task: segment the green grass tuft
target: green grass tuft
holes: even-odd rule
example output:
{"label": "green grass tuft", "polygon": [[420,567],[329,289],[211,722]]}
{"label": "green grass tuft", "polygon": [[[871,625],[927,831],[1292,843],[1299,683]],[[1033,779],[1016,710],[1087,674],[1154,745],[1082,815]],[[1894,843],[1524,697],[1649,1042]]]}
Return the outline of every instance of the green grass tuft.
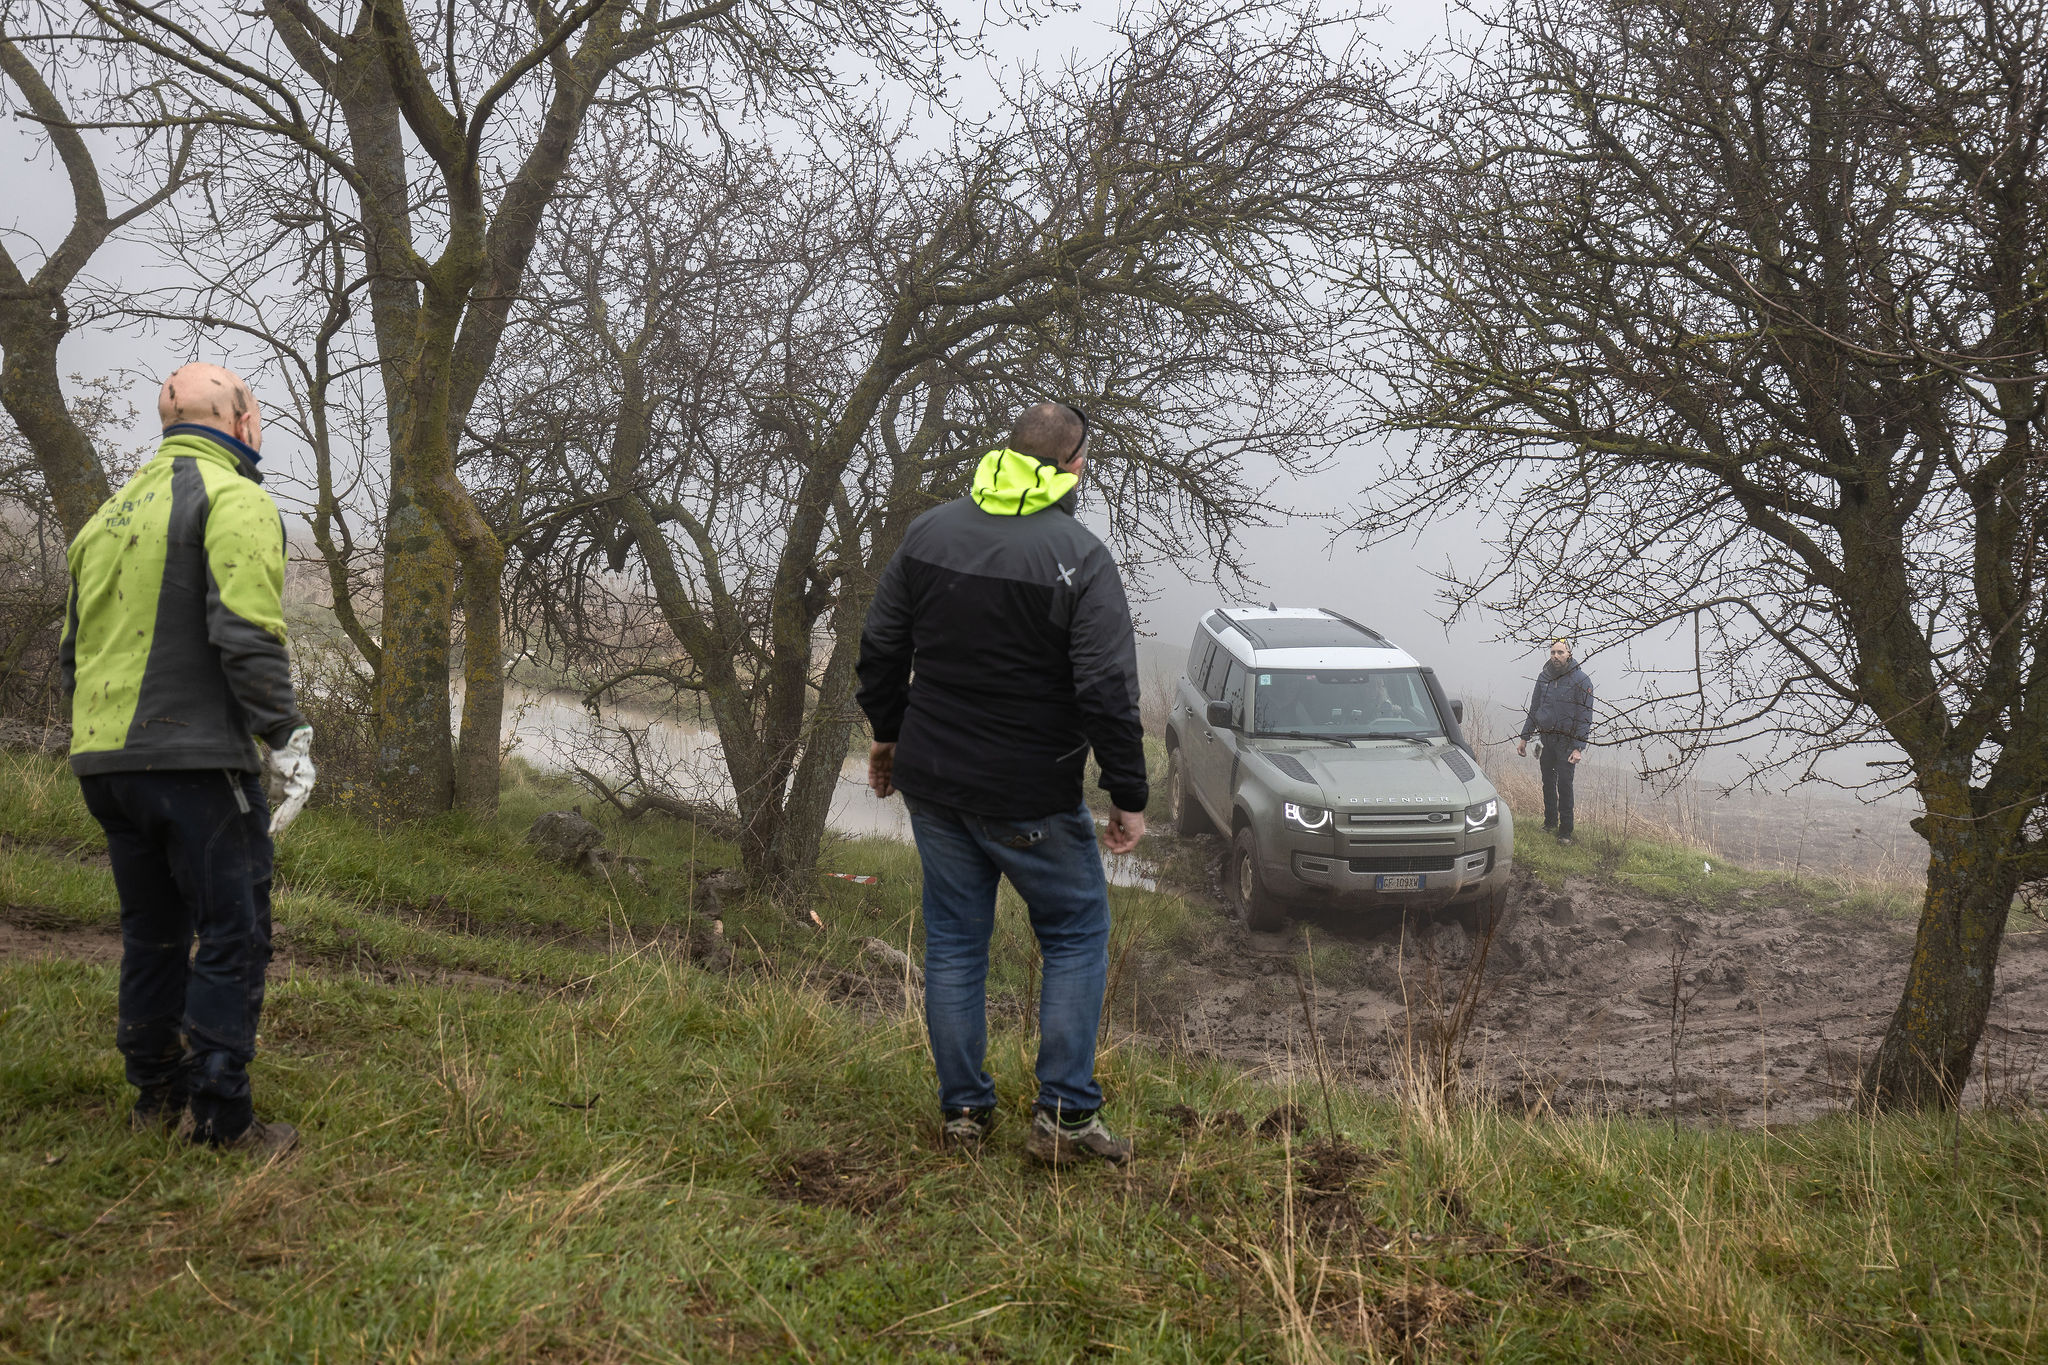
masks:
{"label": "green grass tuft", "polygon": [[[915,855],[894,845],[832,841],[828,865],[884,877],[874,888],[821,880],[822,933],[773,904],[734,907],[725,924],[739,955],[730,974],[699,970],[683,953],[689,878],[730,862],[732,851],[665,822],[611,828],[612,844],[655,860],[648,893],[542,867],[518,838],[527,818],[562,794],[529,783],[492,825],[452,820],[382,833],[320,811],[283,841],[278,919],[292,957],[272,980],[254,1076],[261,1110],[303,1127],[302,1151],[260,1167],[126,1130],[127,1091],[110,1044],[116,974],[110,962],[11,961],[0,977],[0,1357],[29,1359],[900,1360],[1141,1361],[2042,1359],[2048,1348],[2039,1300],[2048,1212],[2048,1126],[2036,1115],[1834,1120],[1782,1132],[1694,1131],[1629,1120],[1544,1120],[1483,1110],[1430,1113],[1347,1092],[1327,1097],[1341,1137],[1324,1132],[1325,1096],[1113,1038],[1101,1062],[1112,1122],[1139,1141],[1134,1166],[1045,1173],[1019,1152],[1033,1041],[1026,1026],[1033,965],[1018,906],[1002,908],[991,1062],[1007,1117],[982,1157],[933,1150],[932,1082],[918,1019],[885,991],[841,997],[868,935],[916,949]],[[111,923],[111,890],[61,781],[43,782],[37,760],[9,768],[0,869],[9,905],[57,906],[73,923]],[[1118,890],[1119,955],[1128,991],[1212,925],[1213,910],[1172,895]],[[1546,875],[1594,875],[1599,850],[1552,848]],[[1260,1133],[1260,1120],[1289,1102],[1309,1115],[1308,1134]],[[1628,853],[1613,875],[1676,876],[1652,854]],[[1317,972],[1343,973],[1346,948],[1317,942]]]}

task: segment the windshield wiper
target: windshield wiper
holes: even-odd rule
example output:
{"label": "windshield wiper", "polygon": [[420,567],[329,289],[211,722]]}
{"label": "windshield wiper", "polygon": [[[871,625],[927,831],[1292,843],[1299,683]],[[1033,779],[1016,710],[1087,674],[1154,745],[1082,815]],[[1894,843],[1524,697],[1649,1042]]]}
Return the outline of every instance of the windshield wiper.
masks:
{"label": "windshield wiper", "polygon": [[1351,736],[1322,734],[1291,730],[1258,732],[1260,737],[1279,737],[1341,744],[1347,747],[1354,747]]}
{"label": "windshield wiper", "polygon": [[1404,733],[1369,732],[1353,737],[1358,739],[1377,740],[1401,740],[1421,745],[1425,747],[1432,747],[1435,741],[1433,737],[1427,737]]}

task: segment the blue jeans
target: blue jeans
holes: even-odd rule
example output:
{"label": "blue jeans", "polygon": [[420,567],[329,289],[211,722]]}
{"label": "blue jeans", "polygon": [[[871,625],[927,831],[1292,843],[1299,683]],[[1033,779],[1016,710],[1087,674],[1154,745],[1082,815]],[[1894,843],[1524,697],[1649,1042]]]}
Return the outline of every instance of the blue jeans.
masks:
{"label": "blue jeans", "polygon": [[1038,1105],[1064,1113],[1095,1110],[1103,1100],[1094,1076],[1094,1059],[1106,979],[1110,920],[1106,881],[1093,818],[1084,805],[1063,813],[1023,821],[985,817],[905,796],[923,871],[925,1008],[943,1109],[995,1107],[996,1087],[984,1068],[987,1040],[985,991],[999,877],[1007,876],[1025,901],[1042,960],[1037,1065]]}
{"label": "blue jeans", "polygon": [[241,1134],[253,1116],[247,1065],[252,1061],[271,949],[272,845],[263,783],[256,774],[207,769],[108,773],[81,777],[85,804],[107,833],[111,868],[120,902],[123,953],[119,980],[117,1041],[131,1085],[190,1102],[199,1138],[222,1142]]}

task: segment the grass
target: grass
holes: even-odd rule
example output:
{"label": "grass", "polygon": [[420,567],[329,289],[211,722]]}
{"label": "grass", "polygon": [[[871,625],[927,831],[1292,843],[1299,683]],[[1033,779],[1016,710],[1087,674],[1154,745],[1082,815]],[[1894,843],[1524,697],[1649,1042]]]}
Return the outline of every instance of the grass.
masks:
{"label": "grass", "polygon": [[[354,931],[359,953],[299,951],[272,979],[254,1077],[263,1111],[301,1124],[302,1152],[263,1167],[126,1131],[110,964],[60,960],[0,966],[0,1359],[184,1359],[1161,1361],[2040,1359],[2048,1347],[2039,1301],[2048,1235],[2048,1128],[2036,1114],[1826,1121],[1782,1132],[1690,1131],[1622,1119],[1534,1119],[1481,1109],[1428,1113],[1341,1091],[1327,1099],[1111,1036],[1100,1063],[1114,1123],[1139,1141],[1131,1168],[1040,1172],[1018,1150],[1033,1044],[1020,1008],[998,1012],[990,1057],[1008,1119],[981,1158],[933,1151],[929,1068],[918,1018],[884,993],[835,999],[868,934],[913,947],[916,882],[907,849],[836,841],[831,864],[885,880],[821,885],[822,934],[775,906],[737,906],[726,921],[740,958],[729,974],[691,966],[677,936],[692,877],[730,860],[731,851],[657,823],[612,830],[612,843],[656,860],[648,894],[551,872],[518,841],[526,819],[564,794],[524,778],[495,825],[449,820],[382,835],[320,811],[281,844],[278,920],[290,945]],[[87,925],[109,920],[112,893],[56,765],[0,758],[0,894]],[[1117,891],[1126,981],[1206,925],[1210,910],[1170,895]],[[1031,966],[1016,906],[1006,905],[994,977],[1011,1005],[1029,994]],[[1261,1118],[1292,1102],[1313,1132],[1260,1131]]]}
{"label": "grass", "polygon": [[1517,814],[1515,860],[1549,885],[1560,886],[1573,877],[1610,881],[1642,895],[1665,901],[1721,908],[1766,898],[1773,904],[1816,911],[1899,919],[1918,918],[1924,887],[1895,877],[1876,878],[1749,868],[1729,860],[1721,852],[1695,844],[1611,805],[1587,813],[1582,803],[1572,846],[1561,845],[1541,825],[1541,796],[1515,790],[1512,783],[1508,793]]}

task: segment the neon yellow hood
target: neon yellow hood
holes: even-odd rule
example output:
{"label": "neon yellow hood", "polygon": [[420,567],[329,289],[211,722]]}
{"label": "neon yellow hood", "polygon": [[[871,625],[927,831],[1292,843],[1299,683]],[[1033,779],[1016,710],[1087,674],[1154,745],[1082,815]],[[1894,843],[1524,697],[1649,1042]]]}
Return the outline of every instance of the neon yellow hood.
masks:
{"label": "neon yellow hood", "polygon": [[1006,448],[987,452],[976,469],[971,491],[973,499],[982,510],[997,515],[1026,515],[1040,511],[1061,501],[1079,483],[1079,476]]}

